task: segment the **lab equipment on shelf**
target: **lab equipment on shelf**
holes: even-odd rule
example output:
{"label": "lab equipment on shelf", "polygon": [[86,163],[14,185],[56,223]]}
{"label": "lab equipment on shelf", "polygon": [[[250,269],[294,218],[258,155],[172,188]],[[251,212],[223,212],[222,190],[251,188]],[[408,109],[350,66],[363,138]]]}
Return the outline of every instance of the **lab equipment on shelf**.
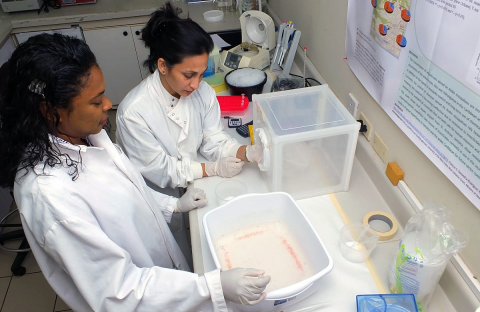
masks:
{"label": "lab equipment on shelf", "polygon": [[249,126],[253,125],[253,121],[251,121],[241,126],[236,129],[237,133],[239,133],[241,136],[245,138],[250,136]]}
{"label": "lab equipment on shelf", "polygon": [[[306,217],[290,195],[283,193],[268,193],[266,194],[248,194],[231,200],[222,206],[207,213],[203,219],[203,223],[210,252],[217,268],[225,269],[236,267],[252,267],[265,270],[265,274],[271,276],[271,291],[267,289],[267,295],[265,300],[253,306],[235,305],[239,310],[248,312],[279,310],[303,300],[318,290],[321,285],[321,278],[330,272],[333,267],[333,260],[322,241]],[[219,240],[237,232],[235,241],[233,246]],[[235,250],[236,243],[247,244],[240,250]],[[226,257],[224,253],[228,253],[228,261],[221,259]],[[244,235],[237,233],[241,230],[245,231]]]}
{"label": "lab equipment on shelf", "polygon": [[258,163],[264,179],[270,190],[287,192],[297,199],[307,198],[342,191],[348,190],[360,124],[356,121],[333,93],[327,85],[257,95],[253,95],[253,105],[255,144],[262,144],[264,151],[264,156],[262,161]]}
{"label": "lab equipment on shelf", "polygon": [[225,82],[225,78],[223,73],[217,73],[211,76],[205,77],[202,79],[209,84],[215,91],[217,94],[224,91],[228,90],[228,88]]}
{"label": "lab equipment on shelf", "polygon": [[294,22],[285,22],[280,25],[278,32],[276,49],[275,50],[270,68],[271,72],[282,72],[282,77],[290,77],[290,73],[296,52],[297,48],[301,35],[301,31],[294,28]]}
{"label": "lab equipment on shelf", "polygon": [[229,72],[225,77],[225,81],[227,85],[230,90],[230,94],[235,95],[240,95],[244,94],[251,102],[253,94],[261,94],[264,86],[267,81],[267,75],[265,72],[258,69],[250,68],[242,68]]}
{"label": "lab equipment on shelf", "polygon": [[222,117],[229,116],[236,116],[234,117],[244,116],[247,108],[248,108],[249,102],[248,98],[244,95],[240,95],[236,96],[217,96],[217,100],[218,100]]}
{"label": "lab equipment on shelf", "polygon": [[275,28],[274,23],[271,17],[265,13],[253,10],[244,12],[240,17],[241,30],[243,43],[227,51],[222,51],[221,56],[220,67],[225,73],[235,69],[246,67],[261,69],[267,68],[270,64],[270,57],[275,48]]}

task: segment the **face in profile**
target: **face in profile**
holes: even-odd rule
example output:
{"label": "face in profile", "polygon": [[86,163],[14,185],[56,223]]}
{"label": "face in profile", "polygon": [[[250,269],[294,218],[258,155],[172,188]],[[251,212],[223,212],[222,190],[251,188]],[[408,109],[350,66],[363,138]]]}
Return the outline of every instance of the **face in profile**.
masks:
{"label": "face in profile", "polygon": [[56,109],[60,116],[58,128],[59,133],[58,136],[63,138],[67,135],[68,141],[74,141],[74,139],[83,138],[89,135],[98,133],[102,130],[102,126],[106,124],[108,116],[107,111],[112,107],[112,103],[105,95],[105,81],[100,67],[94,66],[90,71],[89,75],[84,79],[87,79],[84,87],[79,94],[71,102],[69,108]]}
{"label": "face in profile", "polygon": [[160,72],[165,74],[160,76],[162,83],[166,90],[172,95],[179,98],[180,96],[187,97],[194,91],[199,88],[200,83],[203,78],[203,75],[207,68],[208,62],[208,53],[203,54],[184,58],[182,62],[174,65],[171,69],[167,68],[163,58],[158,59],[158,67]]}

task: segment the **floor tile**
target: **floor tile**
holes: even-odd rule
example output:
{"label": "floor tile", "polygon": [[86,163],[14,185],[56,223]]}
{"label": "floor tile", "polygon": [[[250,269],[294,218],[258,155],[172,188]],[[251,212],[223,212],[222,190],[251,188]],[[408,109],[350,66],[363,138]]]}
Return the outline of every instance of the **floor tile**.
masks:
{"label": "floor tile", "polygon": [[57,297],[55,305],[54,312],[67,311],[71,311],[69,306],[58,296]]}
{"label": "floor tile", "polygon": [[[10,269],[17,254],[16,252],[12,252],[0,250],[0,277],[11,276],[12,274]],[[22,265],[22,266],[26,268],[26,273],[34,273],[41,272],[41,270],[37,263],[33,254],[31,251],[29,251]],[[8,248],[19,248],[21,240],[16,240],[12,241],[5,242],[4,246]]]}
{"label": "floor tile", "polygon": [[[11,276],[10,268],[17,254],[16,252],[11,252],[3,250],[0,250],[0,277]],[[33,273],[41,271],[32,253],[30,251],[26,257],[23,264],[27,271],[27,273]],[[10,240],[5,242],[4,245],[5,247],[13,249],[18,249],[22,241],[21,237],[20,239]],[[21,224],[20,216],[18,211],[10,216],[7,220],[6,224]],[[4,228],[1,233],[11,232],[9,231],[21,229],[21,227],[17,228]],[[11,210],[16,209],[15,203],[12,203]]]}
{"label": "floor tile", "polygon": [[10,283],[11,277],[7,277],[3,278],[0,278],[0,309],[2,304],[7,293],[8,288]]}
{"label": "floor tile", "polygon": [[54,308],[56,295],[45,279],[42,273],[33,273],[31,274],[27,274],[21,277],[12,277],[12,278],[4,304],[1,311],[4,312],[52,312]]}
{"label": "floor tile", "polygon": [[7,277],[11,277],[12,273],[10,269],[16,255],[16,253],[8,252],[9,251],[0,250],[0,278]]}

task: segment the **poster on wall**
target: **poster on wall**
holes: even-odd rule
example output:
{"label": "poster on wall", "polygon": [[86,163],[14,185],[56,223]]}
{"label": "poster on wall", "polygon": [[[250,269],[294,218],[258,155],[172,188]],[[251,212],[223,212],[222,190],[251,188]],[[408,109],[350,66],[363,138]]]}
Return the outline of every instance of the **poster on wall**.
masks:
{"label": "poster on wall", "polygon": [[480,4],[480,0],[348,0],[348,7],[346,45],[347,64],[367,90],[392,119],[423,152],[465,195],[480,210]]}

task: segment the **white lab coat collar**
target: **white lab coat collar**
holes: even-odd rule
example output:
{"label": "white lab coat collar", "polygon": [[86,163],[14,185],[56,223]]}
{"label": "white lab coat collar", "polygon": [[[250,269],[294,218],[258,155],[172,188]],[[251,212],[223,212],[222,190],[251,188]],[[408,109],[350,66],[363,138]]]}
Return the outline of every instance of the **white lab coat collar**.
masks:
{"label": "white lab coat collar", "polygon": [[[121,151],[114,145],[106,132],[102,129],[100,133],[87,136],[89,140],[93,145],[93,146],[78,145],[72,144],[66,141],[62,140],[55,136],[49,133],[49,138],[51,142],[65,148],[76,152],[80,151],[82,153],[88,153],[89,150],[93,149],[102,150],[106,150],[109,155],[112,159],[115,164],[128,178],[137,188],[141,192],[143,197],[148,198],[142,185],[143,181],[141,181],[130,172],[126,167],[120,156]],[[150,202],[146,200],[147,203],[154,212],[156,210],[152,207]]]}
{"label": "white lab coat collar", "polygon": [[183,141],[187,138],[189,130],[190,108],[187,100],[183,97],[181,97],[173,109],[168,113],[168,103],[170,103],[172,95],[167,91],[161,82],[160,77],[158,70],[154,72],[153,86],[156,93],[160,98],[160,104],[165,111],[169,119],[179,126],[183,130],[180,134],[178,139],[177,144]]}

